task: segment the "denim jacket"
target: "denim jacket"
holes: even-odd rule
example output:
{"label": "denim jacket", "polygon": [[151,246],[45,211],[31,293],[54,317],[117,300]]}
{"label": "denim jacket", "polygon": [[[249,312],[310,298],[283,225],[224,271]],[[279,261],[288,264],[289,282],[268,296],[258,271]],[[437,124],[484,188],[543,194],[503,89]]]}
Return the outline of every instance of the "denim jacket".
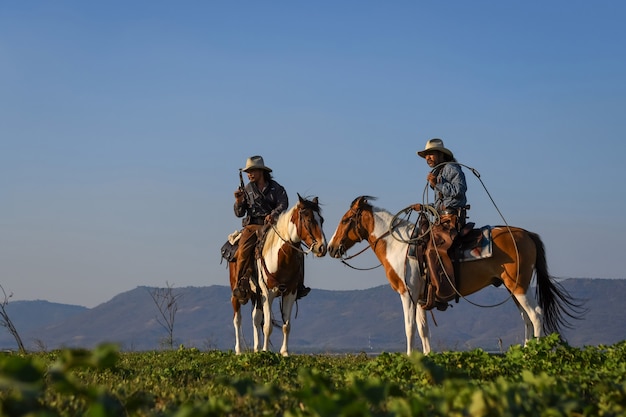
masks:
{"label": "denim jacket", "polygon": [[452,208],[463,208],[467,203],[466,194],[467,188],[466,179],[460,165],[450,162],[438,168],[437,181],[435,187],[436,198],[435,205],[437,209]]}

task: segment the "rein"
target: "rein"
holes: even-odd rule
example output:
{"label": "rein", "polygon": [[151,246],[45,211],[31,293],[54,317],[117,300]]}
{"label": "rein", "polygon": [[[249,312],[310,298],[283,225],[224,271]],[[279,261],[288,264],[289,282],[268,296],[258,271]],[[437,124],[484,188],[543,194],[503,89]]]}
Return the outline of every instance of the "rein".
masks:
{"label": "rein", "polygon": [[[302,241],[298,242],[297,247],[296,244],[290,240],[283,238],[277,229],[275,224],[271,224],[272,228],[275,233],[278,237],[280,239],[285,243],[289,245],[295,250],[307,255],[313,251],[313,247],[317,242],[313,237],[313,244],[310,248]],[[308,252],[301,249],[302,244],[303,245],[308,248]],[[307,230],[312,237],[313,235],[307,226]],[[299,214],[299,222],[301,222]]]}
{"label": "rein", "polygon": [[[296,244],[296,243],[288,239],[283,238],[276,227],[276,225],[272,222],[271,226],[274,232],[280,240],[289,245],[292,249],[305,255],[305,256],[313,251],[313,247],[317,242],[313,237],[313,245],[309,248],[302,240]],[[269,271],[266,265],[265,258],[264,256],[260,256],[261,263],[263,267],[265,274],[272,279],[276,280],[276,276]],[[301,246],[304,246],[308,248],[308,251],[302,250]],[[307,226],[306,229],[312,237],[313,235]],[[299,214],[298,219],[301,224],[301,218]]]}
{"label": "rein", "polygon": [[[352,259],[361,254],[371,247],[374,249],[378,241],[382,239],[391,234],[391,228],[384,233],[384,234],[379,237],[372,243],[370,243],[361,250],[355,254],[347,257],[342,257],[340,260],[343,264],[353,269],[363,271],[372,270],[382,266],[382,262],[377,265],[369,268],[358,268],[353,266],[345,261]],[[361,216],[360,209],[355,215],[356,218]],[[356,223],[360,225],[360,221]],[[365,232],[369,235],[368,231]],[[365,240],[364,238],[360,241]]]}

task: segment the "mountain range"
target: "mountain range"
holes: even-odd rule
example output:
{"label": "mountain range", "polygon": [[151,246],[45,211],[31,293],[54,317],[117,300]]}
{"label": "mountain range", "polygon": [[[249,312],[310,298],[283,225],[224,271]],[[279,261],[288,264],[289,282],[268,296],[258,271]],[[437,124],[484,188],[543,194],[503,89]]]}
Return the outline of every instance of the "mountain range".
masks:
{"label": "mountain range", "polygon": [[[123,351],[138,351],[162,349],[168,334],[159,317],[159,310],[152,296],[155,288],[141,286],[117,295],[107,302],[92,308],[41,301],[12,301],[4,307],[28,351],[67,348],[92,348],[104,342],[117,343]],[[402,352],[406,350],[402,308],[399,296],[387,284],[363,290],[338,291],[315,289],[305,298],[300,299],[292,315],[290,346],[291,353]],[[498,351],[524,342],[524,326],[518,311],[503,288],[489,287],[460,301],[444,312],[434,311],[428,314],[433,351],[483,349],[489,351]],[[230,288],[225,286],[173,288],[178,308],[174,317],[173,336],[175,345],[203,349],[233,350],[234,340]],[[626,279],[601,279],[571,278],[560,281],[573,297],[585,300],[586,313],[581,320],[570,320],[572,327],[563,329],[561,334],[571,346],[610,345],[626,339],[626,310],[622,305],[626,292]],[[251,308],[249,304],[243,307],[243,328],[246,348],[251,349],[252,339]],[[6,330],[0,333],[0,347],[6,350],[15,350],[17,345],[13,336]],[[282,336],[280,329],[275,329],[271,338],[275,352],[280,347]],[[279,300],[275,300],[273,307],[274,315],[278,318]],[[417,340],[417,349],[422,348]]]}

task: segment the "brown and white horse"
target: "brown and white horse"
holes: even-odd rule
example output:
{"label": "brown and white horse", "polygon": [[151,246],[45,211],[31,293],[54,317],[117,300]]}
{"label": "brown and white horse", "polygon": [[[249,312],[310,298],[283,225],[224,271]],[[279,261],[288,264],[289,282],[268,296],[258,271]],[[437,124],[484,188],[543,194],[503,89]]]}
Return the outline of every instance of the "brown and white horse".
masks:
{"label": "brown and white horse", "polygon": [[[241,341],[243,337],[241,329],[242,318],[241,315],[241,310],[242,304],[239,299],[231,295],[231,302],[233,309],[233,322],[235,333],[235,353],[238,354],[242,353],[241,346]],[[228,261],[228,265],[231,291],[237,287],[237,275],[236,260]],[[253,312],[253,321],[254,319],[254,310],[263,308],[260,303],[260,296],[256,291],[251,293],[250,301],[251,301]],[[256,331],[254,333],[254,341],[255,351],[258,346],[258,335]],[[261,320],[262,316],[262,311],[258,316],[258,320]]]}
{"label": "brown and white horse", "polygon": [[[309,251],[318,257],[324,257],[327,251],[327,244],[323,229],[323,220],[317,197],[308,200],[298,195],[298,203],[280,215],[275,224],[269,228],[264,239],[261,255],[257,260],[258,286],[253,282],[250,283],[252,288],[254,351],[259,351],[261,329],[264,337],[262,350],[267,352],[274,321],[272,317],[272,303],[275,298],[281,297],[280,309],[282,320],[283,343],[279,352],[284,356],[288,356],[288,341],[291,325],[291,312],[296,299],[298,286],[304,279],[304,257]],[[235,353],[241,353],[240,343],[241,331],[241,306],[237,298],[231,297],[234,313],[233,323],[235,328]],[[229,263],[231,289],[236,287],[235,266]]]}
{"label": "brown and white horse", "polygon": [[[547,333],[558,332],[561,325],[570,326],[564,315],[575,319],[580,307],[563,287],[549,276],[547,266],[544,245],[538,235],[517,227],[502,226],[492,228],[493,252],[492,257],[460,263],[456,293],[461,297],[471,294],[493,284],[498,285],[503,283],[510,293],[523,318],[525,325],[525,343],[533,337],[540,337]],[[412,353],[415,326],[421,339],[423,353],[427,355],[431,351],[426,313],[416,302],[425,289],[425,277],[416,258],[407,256],[409,244],[415,225],[407,220],[400,220],[388,211],[373,206],[368,202],[372,197],[361,196],[355,199],[340,221],[329,243],[328,252],[332,258],[342,258],[351,247],[358,242],[366,240],[383,266],[390,285],[400,296],[402,302],[408,354]],[[533,275],[536,275],[537,298],[527,295]]]}

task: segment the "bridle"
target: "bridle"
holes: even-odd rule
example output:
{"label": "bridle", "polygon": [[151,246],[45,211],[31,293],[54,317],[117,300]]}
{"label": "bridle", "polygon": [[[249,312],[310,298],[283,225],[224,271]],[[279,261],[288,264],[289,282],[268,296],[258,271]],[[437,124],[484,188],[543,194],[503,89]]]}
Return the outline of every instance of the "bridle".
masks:
{"label": "bridle", "polygon": [[[310,254],[318,243],[312,230],[312,227],[309,222],[303,225],[303,217],[302,213],[306,210],[314,211],[313,209],[304,207],[298,208],[298,221],[297,228],[303,227],[307,232],[312,239],[310,247],[301,239],[297,244],[289,239],[283,238],[277,229],[274,223],[271,224],[273,230],[280,240],[287,244],[295,250],[304,254],[305,255]],[[303,246],[307,248],[307,250],[304,250],[300,247]]]}
{"label": "bridle", "polygon": [[[302,213],[306,210],[316,211],[313,208],[301,207],[298,210],[298,221],[297,228],[304,227],[304,228],[312,239],[312,243],[310,248],[301,240],[296,243],[281,236],[274,223],[271,225],[273,230],[279,239],[290,246],[292,249],[305,255],[312,252],[317,242],[312,231],[312,228],[310,224],[303,225],[303,218]],[[265,260],[265,256],[260,256],[260,262],[267,277],[276,279],[276,275],[271,273],[268,269]],[[309,249],[306,251],[301,249],[302,245]],[[320,222],[324,222],[320,214]],[[281,311],[282,309],[282,303],[281,305]]]}
{"label": "bridle", "polygon": [[[352,214],[349,218],[349,225],[347,226],[349,229],[353,228],[358,238],[355,243],[363,242],[369,234],[369,231],[364,227],[361,220],[362,214],[362,208],[360,207],[355,210],[351,208],[348,212]],[[341,256],[340,261],[345,265],[356,270],[371,270],[379,267],[383,264],[379,264],[373,267],[367,268],[358,268],[351,265],[345,261],[352,259],[366,251],[370,246],[374,248],[379,240],[390,234],[389,230],[372,242],[370,243],[358,252],[350,256]],[[344,246],[340,241],[339,248],[340,253],[345,253]]]}

